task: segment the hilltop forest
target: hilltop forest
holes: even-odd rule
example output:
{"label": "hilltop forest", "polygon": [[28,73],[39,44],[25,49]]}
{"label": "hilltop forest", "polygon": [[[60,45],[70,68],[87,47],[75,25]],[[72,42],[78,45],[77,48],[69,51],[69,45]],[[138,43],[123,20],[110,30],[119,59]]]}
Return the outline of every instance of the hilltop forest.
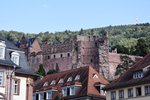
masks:
{"label": "hilltop forest", "polygon": [[105,30],[106,31],[109,33],[110,47],[110,51],[116,49],[117,47],[117,52],[120,53],[130,54],[132,55],[145,56],[149,51],[150,53],[150,23],[140,23],[142,24],[129,25],[125,25],[111,26],[98,28],[86,29],[82,29],[82,28],[78,31],[74,31],[66,30],[62,32],[57,32],[53,33],[46,31],[48,32],[41,32],[37,34],[33,33],[28,33],[13,31],[8,31],[2,30],[0,31],[0,35],[4,36],[8,39],[12,41],[15,41],[20,40],[23,35],[24,35],[28,38],[31,38],[36,37],[39,41],[41,43],[47,42],[51,44],[55,44],[63,42],[68,39],[72,39],[75,35],[92,35],[101,36],[103,31]]}

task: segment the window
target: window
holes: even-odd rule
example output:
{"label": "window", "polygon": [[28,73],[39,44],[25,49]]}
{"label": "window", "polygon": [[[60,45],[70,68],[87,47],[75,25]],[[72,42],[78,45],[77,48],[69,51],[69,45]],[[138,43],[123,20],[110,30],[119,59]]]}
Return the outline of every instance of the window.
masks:
{"label": "window", "polygon": [[111,93],[111,100],[116,100],[116,93],[117,92],[113,91]]}
{"label": "window", "polygon": [[133,88],[129,88],[128,91],[128,95],[129,99],[131,97],[133,97]]}
{"label": "window", "polygon": [[46,57],[49,59],[50,59],[50,56]]}
{"label": "window", "polygon": [[0,59],[4,59],[5,57],[5,47],[0,47]]}
{"label": "window", "polygon": [[57,56],[53,55],[54,58],[57,58],[55,57]]}
{"label": "window", "polygon": [[124,98],[124,90],[119,90],[119,98]]}
{"label": "window", "polygon": [[43,86],[48,86],[48,82],[45,82]]}
{"label": "window", "polygon": [[75,88],[76,87],[72,86],[70,88],[70,95],[75,95]]}
{"label": "window", "polygon": [[52,99],[52,91],[48,91],[47,94],[47,100]]}
{"label": "window", "polygon": [[0,86],[4,85],[3,84],[3,74],[5,73],[1,72],[0,73]]}
{"label": "window", "polygon": [[136,96],[141,96],[142,94],[141,87],[137,87],[136,90]]}
{"label": "window", "polygon": [[77,75],[74,80],[79,80],[80,79],[80,75]]}
{"label": "window", "polygon": [[55,80],[53,80],[50,85],[52,85],[56,84]]}
{"label": "window", "polygon": [[145,86],[145,95],[150,95],[150,84],[149,86]]}
{"label": "window", "polygon": [[11,60],[17,65],[19,65],[19,53],[15,52],[12,52],[11,56]]}
{"label": "window", "polygon": [[19,95],[20,84],[20,80],[18,79],[14,79],[14,94]]}
{"label": "window", "polygon": [[62,79],[60,79],[58,83],[61,83],[59,84],[64,83],[64,80]]}
{"label": "window", "polygon": [[93,78],[99,79],[97,78],[99,78],[97,74],[93,74]]}
{"label": "window", "polygon": [[69,77],[67,81],[68,82],[72,81],[72,77]]}
{"label": "window", "polygon": [[63,88],[65,89],[62,89],[62,92],[63,96],[67,96],[67,88]]}
{"label": "window", "polygon": [[134,72],[133,77],[133,79],[142,78],[144,76],[142,71],[138,71],[140,72]]}
{"label": "window", "polygon": [[61,59],[63,56],[63,54],[60,54]]}
{"label": "window", "polygon": [[70,57],[70,53],[68,53],[67,56]]}

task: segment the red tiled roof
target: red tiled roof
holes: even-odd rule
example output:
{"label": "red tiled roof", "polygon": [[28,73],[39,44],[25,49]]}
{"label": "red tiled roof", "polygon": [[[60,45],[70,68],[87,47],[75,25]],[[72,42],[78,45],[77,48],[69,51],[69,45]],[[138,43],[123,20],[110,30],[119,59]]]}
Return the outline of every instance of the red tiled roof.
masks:
{"label": "red tiled roof", "polygon": [[[104,79],[102,75],[99,74],[96,70],[91,67],[82,67],[80,68],[70,70],[57,73],[48,75],[43,78],[42,80],[35,84],[34,89],[34,91],[40,91],[46,88],[47,89],[51,89],[51,86],[45,87],[43,87],[43,86],[45,82],[49,82],[49,83],[53,81],[54,79],[56,82],[56,84],[52,86],[57,87],[58,91],[61,91],[61,87],[70,85],[81,85],[81,88],[77,95],[100,95],[98,91],[95,87],[95,83],[98,82],[102,84],[108,84],[108,82]],[[60,79],[64,79],[64,83],[63,84],[59,84],[58,82]],[[74,80],[76,76],[76,75],[80,75],[80,79],[78,80]],[[67,82],[67,81],[69,77],[72,77],[72,81],[71,82]],[[95,74],[99,77],[97,79],[93,78],[93,74]]]}
{"label": "red tiled roof", "polygon": [[136,63],[128,70],[120,77],[116,80],[111,83],[112,84],[107,85],[105,89],[108,90],[117,88],[131,86],[135,85],[142,84],[149,82],[150,82],[150,71],[148,71],[147,76],[146,74],[143,78],[133,79],[133,73],[140,70],[144,70],[142,69],[150,65],[150,53],[148,54],[142,59]]}

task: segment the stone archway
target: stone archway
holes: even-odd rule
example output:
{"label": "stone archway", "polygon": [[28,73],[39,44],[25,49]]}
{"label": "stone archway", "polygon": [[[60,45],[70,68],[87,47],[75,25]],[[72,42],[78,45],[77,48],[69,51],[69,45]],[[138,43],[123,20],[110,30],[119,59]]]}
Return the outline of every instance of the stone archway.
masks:
{"label": "stone archway", "polygon": [[0,100],[6,100],[5,95],[6,94],[0,93]]}

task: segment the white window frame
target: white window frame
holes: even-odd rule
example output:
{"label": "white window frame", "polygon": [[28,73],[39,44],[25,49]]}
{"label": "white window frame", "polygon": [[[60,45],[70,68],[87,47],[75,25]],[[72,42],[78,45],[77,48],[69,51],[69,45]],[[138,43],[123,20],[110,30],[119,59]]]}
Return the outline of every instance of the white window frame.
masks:
{"label": "white window frame", "polygon": [[146,97],[148,95],[150,95],[150,85],[146,85],[148,86],[145,86],[145,93]]}
{"label": "white window frame", "polygon": [[67,81],[68,82],[72,81],[72,77],[69,77]]}
{"label": "white window frame", "polygon": [[63,97],[67,96],[67,87],[63,88],[62,87],[62,91]]}
{"label": "white window frame", "polygon": [[124,90],[119,90],[119,99],[125,98],[124,97]]}
{"label": "white window frame", "polygon": [[63,79],[62,79],[60,79],[58,83],[60,84],[65,82],[64,81]]}
{"label": "white window frame", "polygon": [[48,100],[52,99],[52,91],[46,91],[47,95],[46,93],[46,99]]}
{"label": "white window frame", "polygon": [[1,43],[0,41],[0,50],[1,48],[0,55],[0,59],[5,59],[5,50],[6,46],[3,40]]}
{"label": "white window frame", "polygon": [[112,91],[111,94],[111,100],[116,100],[116,91]]}
{"label": "white window frame", "polygon": [[12,52],[11,57],[11,61],[12,61],[17,65],[19,65],[19,53],[15,52]]}
{"label": "white window frame", "polygon": [[0,86],[3,86],[4,82],[4,72],[2,71],[0,71],[0,75],[1,79],[0,82]]}
{"label": "white window frame", "polygon": [[55,82],[57,81],[53,80],[50,85],[53,85],[57,83]]}
{"label": "white window frame", "polygon": [[70,86],[70,95],[75,95],[75,86]]}
{"label": "white window frame", "polygon": [[73,80],[79,80],[80,79],[80,75],[76,75],[75,79]]}
{"label": "white window frame", "polygon": [[[18,79],[14,79],[14,92],[15,95],[19,95],[20,89],[20,80]],[[15,82],[16,80],[17,82],[16,84]]]}

